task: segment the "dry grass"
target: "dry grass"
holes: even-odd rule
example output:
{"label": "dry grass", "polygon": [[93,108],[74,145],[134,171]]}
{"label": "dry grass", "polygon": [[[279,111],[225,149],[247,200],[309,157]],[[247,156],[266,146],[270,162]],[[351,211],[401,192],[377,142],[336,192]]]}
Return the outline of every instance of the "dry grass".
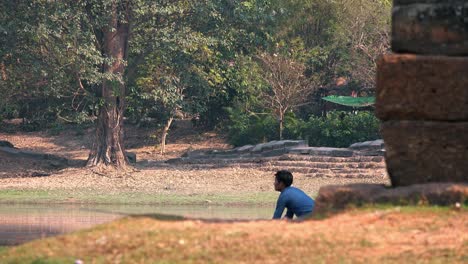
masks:
{"label": "dry grass", "polygon": [[31,263],[41,261],[35,263],[69,263],[79,258],[86,263],[322,263],[465,263],[468,259],[468,215],[466,211],[458,212],[446,210],[442,212],[428,211],[400,212],[395,210],[378,210],[373,212],[363,211],[342,214],[323,220],[313,220],[297,223],[278,221],[235,222],[165,221],[149,217],[139,217],[127,218],[81,232],[32,242],[6,251],[0,259],[1,263]]}

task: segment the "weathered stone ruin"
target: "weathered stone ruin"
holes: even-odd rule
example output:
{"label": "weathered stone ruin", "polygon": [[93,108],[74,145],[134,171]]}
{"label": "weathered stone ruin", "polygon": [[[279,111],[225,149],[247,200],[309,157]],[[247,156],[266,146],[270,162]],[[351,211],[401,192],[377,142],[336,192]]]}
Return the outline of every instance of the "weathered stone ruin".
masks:
{"label": "weathered stone ruin", "polygon": [[468,2],[452,0],[447,1],[431,0],[394,0],[392,19],[392,54],[384,55],[378,63],[376,106],[376,114],[383,122],[381,131],[386,145],[386,161],[388,171],[393,187],[434,182],[468,182]]}
{"label": "weathered stone ruin", "polygon": [[345,208],[350,204],[357,205],[372,203],[454,205],[458,207],[468,202],[468,1],[460,0],[394,0],[392,15],[392,53],[385,55],[378,61],[376,103],[376,114],[383,122],[381,131],[385,144],[385,160],[393,188],[377,185],[368,185],[328,186],[322,187],[316,200],[316,212]]}

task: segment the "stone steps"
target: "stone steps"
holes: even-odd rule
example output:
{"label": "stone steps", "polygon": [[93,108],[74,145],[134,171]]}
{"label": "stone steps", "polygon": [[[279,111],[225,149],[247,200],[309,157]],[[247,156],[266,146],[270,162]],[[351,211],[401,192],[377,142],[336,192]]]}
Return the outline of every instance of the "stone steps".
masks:
{"label": "stone steps", "polygon": [[379,163],[384,161],[384,157],[376,156],[364,156],[342,157],[313,156],[301,155],[285,155],[277,157],[261,158],[256,158],[250,157],[246,158],[226,159],[213,158],[211,159],[197,159],[179,158],[166,161],[173,164],[197,164],[232,163],[238,164],[243,163],[266,163],[276,161],[296,161],[317,162],[349,163],[359,163],[366,162]]}
{"label": "stone steps", "polygon": [[331,169],[316,168],[286,167],[280,167],[272,166],[270,167],[261,167],[258,169],[265,171],[276,171],[284,169],[288,169],[292,172],[303,173],[314,173],[339,175],[348,174],[356,174],[354,173],[362,174],[366,174],[373,173],[378,170],[368,169],[335,169],[331,168]]}
{"label": "stone steps", "polygon": [[[201,169],[199,170],[208,169],[227,168],[232,167],[242,169],[254,169],[269,172],[274,172],[285,169],[289,170],[293,173],[305,174],[309,177],[330,177],[343,178],[371,178],[380,176],[386,174],[385,166],[378,164],[379,167],[372,167],[377,164],[366,163],[345,163],[341,164],[331,163],[308,163],[310,164],[303,163],[298,166],[294,163],[284,164],[283,165],[264,163],[248,163],[232,164],[228,163],[222,164],[185,164],[194,170]],[[352,167],[355,165],[359,165],[361,167]]]}
{"label": "stone steps", "polygon": [[310,161],[312,162],[304,161],[270,161],[261,165],[281,166],[286,167],[305,167],[312,168],[335,169],[344,169],[348,168],[355,169],[385,169],[385,163],[381,162],[320,162]]}
{"label": "stone steps", "polygon": [[298,155],[284,155],[280,157],[277,158],[280,160],[289,160],[302,161],[323,162],[383,162],[385,157],[381,156],[363,156],[341,157],[336,157],[320,156]]}
{"label": "stone steps", "polygon": [[251,164],[246,164],[230,165],[214,164],[197,164],[195,165],[189,166],[196,169],[208,169],[232,167],[242,169],[257,169],[265,171],[272,171],[285,170],[285,169],[296,172],[303,173],[331,173],[335,174],[358,173],[372,173],[380,170],[384,171],[385,168],[376,169],[356,168],[336,168],[324,163],[322,168],[318,167],[308,166],[310,167],[280,166],[267,165]]}
{"label": "stone steps", "polygon": [[195,170],[225,168],[253,169],[273,173],[276,171],[286,169],[296,174],[302,174],[308,177],[314,177],[318,178],[322,177],[331,178],[365,178],[386,177],[387,173],[384,157],[378,156],[361,156],[339,157],[304,155],[284,155],[273,157],[256,157],[229,159],[186,159],[182,158],[169,161],[167,164],[188,167]]}

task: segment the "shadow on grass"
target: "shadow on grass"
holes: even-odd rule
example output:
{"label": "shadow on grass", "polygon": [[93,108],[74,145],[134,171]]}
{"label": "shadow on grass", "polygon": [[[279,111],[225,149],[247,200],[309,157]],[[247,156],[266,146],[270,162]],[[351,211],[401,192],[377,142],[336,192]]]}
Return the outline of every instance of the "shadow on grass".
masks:
{"label": "shadow on grass", "polygon": [[[224,219],[212,218],[206,219],[208,218],[187,217],[175,215],[161,214],[131,214],[127,217],[134,218],[151,218],[155,220],[162,221],[172,222],[183,221],[195,221],[205,223],[239,223],[258,222],[273,221],[277,221],[279,220],[259,219]],[[294,220],[290,222],[298,222],[300,221]]]}
{"label": "shadow on grass", "polygon": [[168,222],[177,221],[196,221],[204,223],[244,223],[255,222],[276,221],[280,221],[292,223],[300,223],[308,221],[324,220],[328,218],[338,214],[343,213],[343,211],[323,214],[313,214],[309,216],[305,217],[290,219],[234,219],[236,218],[230,219],[206,218],[186,217],[177,215],[161,214],[131,214],[127,217],[134,218],[151,218],[155,220],[162,221],[170,221]]}

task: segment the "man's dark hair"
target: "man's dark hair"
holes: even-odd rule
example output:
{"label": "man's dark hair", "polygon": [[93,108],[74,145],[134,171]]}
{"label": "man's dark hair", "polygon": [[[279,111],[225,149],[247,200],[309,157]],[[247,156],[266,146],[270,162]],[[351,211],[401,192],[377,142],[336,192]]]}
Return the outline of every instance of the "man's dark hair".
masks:
{"label": "man's dark hair", "polygon": [[278,170],[275,175],[277,182],[283,182],[287,188],[288,187],[293,183],[293,177],[292,173],[286,170]]}

